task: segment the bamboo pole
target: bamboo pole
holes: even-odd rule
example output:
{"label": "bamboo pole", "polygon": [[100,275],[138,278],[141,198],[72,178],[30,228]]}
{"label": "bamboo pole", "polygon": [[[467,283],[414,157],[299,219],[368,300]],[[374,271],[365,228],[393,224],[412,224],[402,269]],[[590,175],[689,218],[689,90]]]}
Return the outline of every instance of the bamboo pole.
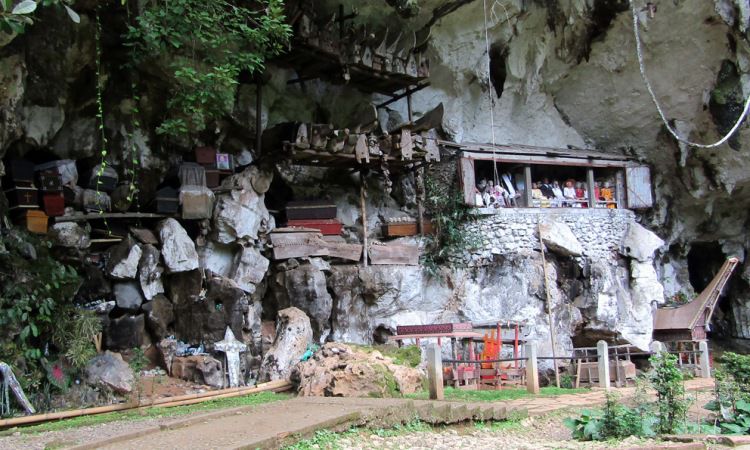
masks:
{"label": "bamboo pole", "polygon": [[135,405],[130,403],[72,410],[0,420],[0,428],[37,423],[74,417],[135,409],[147,408],[152,406],[169,407],[191,404],[218,399],[226,398],[268,391],[280,392],[292,388],[291,383],[285,380],[277,380],[252,387],[232,388],[194,394],[190,394],[174,397],[163,398],[149,402],[140,403]]}
{"label": "bamboo pole", "polygon": [[541,228],[541,224],[539,221],[537,224],[542,261],[546,299],[546,305],[548,320],[550,331],[550,337],[552,349],[553,362],[556,382],[556,386],[560,389],[560,380],[558,364],[556,357],[556,341],[551,309],[551,301],[547,269],[546,265],[545,248],[542,237]]}

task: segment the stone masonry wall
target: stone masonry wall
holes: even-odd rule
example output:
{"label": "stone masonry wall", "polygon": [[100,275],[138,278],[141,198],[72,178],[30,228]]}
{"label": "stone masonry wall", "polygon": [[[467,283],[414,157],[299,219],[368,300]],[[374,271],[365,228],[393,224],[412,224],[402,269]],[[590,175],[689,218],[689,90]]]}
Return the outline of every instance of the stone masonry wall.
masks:
{"label": "stone masonry wall", "polygon": [[475,233],[480,241],[480,247],[456,257],[458,261],[473,267],[487,265],[491,263],[495,255],[503,255],[530,252],[539,249],[538,222],[553,221],[566,224],[574,234],[584,249],[583,256],[592,259],[611,259],[619,249],[620,245],[630,223],[634,221],[635,215],[632,211],[624,209],[554,208],[506,208],[494,210],[490,213],[482,208],[476,221],[466,225],[467,231]]}

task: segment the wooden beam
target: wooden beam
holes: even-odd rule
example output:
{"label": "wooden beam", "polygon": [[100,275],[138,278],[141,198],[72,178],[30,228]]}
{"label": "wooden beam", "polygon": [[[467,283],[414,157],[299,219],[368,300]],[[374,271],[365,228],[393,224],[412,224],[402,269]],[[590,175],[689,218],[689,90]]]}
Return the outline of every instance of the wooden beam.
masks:
{"label": "wooden beam", "polygon": [[368,233],[367,228],[366,197],[366,185],[365,176],[363,170],[360,173],[360,178],[361,184],[360,193],[361,213],[362,223],[363,253],[364,257],[363,262],[363,266],[366,267],[368,266]]}
{"label": "wooden beam", "polygon": [[598,200],[595,196],[595,181],[593,168],[587,168],[587,181],[588,201],[590,209],[596,207],[596,201]]}
{"label": "wooden beam", "polygon": [[526,207],[530,207],[533,205],[532,186],[532,181],[531,166],[527,165],[524,168],[524,181],[525,187],[524,198]]}

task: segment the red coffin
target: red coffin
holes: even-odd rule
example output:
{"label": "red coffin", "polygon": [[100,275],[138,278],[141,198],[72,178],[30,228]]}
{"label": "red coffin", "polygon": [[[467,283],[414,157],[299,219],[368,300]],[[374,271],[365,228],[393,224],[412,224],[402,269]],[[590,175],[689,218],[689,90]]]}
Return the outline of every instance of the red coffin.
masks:
{"label": "red coffin", "polygon": [[301,219],[299,220],[288,220],[287,226],[292,227],[301,227],[318,229],[324,235],[340,235],[342,231],[342,225],[337,219]]}
{"label": "red coffin", "polygon": [[64,215],[65,205],[65,199],[63,193],[57,193],[53,194],[43,194],[43,202],[44,210],[47,216],[53,217],[60,216]]}

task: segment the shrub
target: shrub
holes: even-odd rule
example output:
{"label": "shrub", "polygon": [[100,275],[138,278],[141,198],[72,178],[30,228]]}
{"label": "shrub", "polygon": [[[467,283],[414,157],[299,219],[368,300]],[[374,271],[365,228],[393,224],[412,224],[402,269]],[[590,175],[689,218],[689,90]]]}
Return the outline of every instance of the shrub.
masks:
{"label": "shrub", "polygon": [[684,376],[677,364],[677,357],[666,352],[662,352],[649,358],[652,368],[649,374],[649,378],[657,394],[657,412],[658,424],[657,429],[659,433],[675,433],[686,425],[687,413],[690,402],[685,398]]}

